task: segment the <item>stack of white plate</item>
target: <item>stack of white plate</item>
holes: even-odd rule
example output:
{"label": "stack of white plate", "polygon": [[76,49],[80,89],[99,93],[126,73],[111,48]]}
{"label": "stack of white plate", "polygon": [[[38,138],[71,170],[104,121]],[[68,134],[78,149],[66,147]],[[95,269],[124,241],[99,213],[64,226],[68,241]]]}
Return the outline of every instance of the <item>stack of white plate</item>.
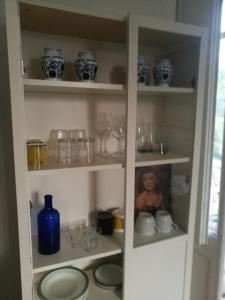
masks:
{"label": "stack of white plate", "polygon": [[106,262],[99,265],[94,269],[93,274],[94,279],[96,284],[97,285],[103,289],[114,290],[120,289],[122,285],[122,276],[123,272],[122,267],[119,263],[111,262]]}
{"label": "stack of white plate", "polygon": [[40,281],[38,285],[38,293],[39,297],[43,300],[84,300],[88,297],[88,292],[89,280],[86,274],[81,270],[77,268],[71,267],[66,267],[58,269],[46,273]]}

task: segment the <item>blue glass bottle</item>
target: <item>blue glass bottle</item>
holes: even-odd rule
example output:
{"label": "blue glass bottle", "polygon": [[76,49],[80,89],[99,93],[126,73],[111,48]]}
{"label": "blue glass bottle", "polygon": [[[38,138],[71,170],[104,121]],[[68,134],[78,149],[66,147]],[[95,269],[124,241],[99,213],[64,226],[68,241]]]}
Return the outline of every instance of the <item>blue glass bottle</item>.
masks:
{"label": "blue glass bottle", "polygon": [[45,201],[45,205],[43,209],[39,212],[38,217],[38,249],[41,254],[43,254],[47,255],[52,254],[56,252],[60,249],[60,215],[58,211],[52,207],[52,195],[49,194],[44,196]]}

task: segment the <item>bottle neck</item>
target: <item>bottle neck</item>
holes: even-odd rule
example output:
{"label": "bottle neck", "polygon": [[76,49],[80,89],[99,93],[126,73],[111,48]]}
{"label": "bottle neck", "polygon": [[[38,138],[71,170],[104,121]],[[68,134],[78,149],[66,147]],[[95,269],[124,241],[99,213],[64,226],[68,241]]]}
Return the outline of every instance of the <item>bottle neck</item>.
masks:
{"label": "bottle neck", "polygon": [[48,195],[46,195],[45,198],[45,209],[52,209],[52,196]]}

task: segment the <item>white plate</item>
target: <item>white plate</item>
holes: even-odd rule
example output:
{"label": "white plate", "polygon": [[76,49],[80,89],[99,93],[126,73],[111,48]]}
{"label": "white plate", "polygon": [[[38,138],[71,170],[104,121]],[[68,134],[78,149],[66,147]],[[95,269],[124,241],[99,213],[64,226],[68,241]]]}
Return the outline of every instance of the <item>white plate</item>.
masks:
{"label": "white plate", "polygon": [[122,266],[119,264],[110,262],[106,262],[96,267],[93,273],[93,276],[97,285],[102,288],[114,290],[120,288],[122,284],[122,272],[123,274]]}
{"label": "white plate", "polygon": [[46,300],[85,300],[88,294],[88,289],[89,281],[87,276],[82,270],[72,267],[65,267],[48,272],[41,280],[38,285],[38,294],[41,299]]}

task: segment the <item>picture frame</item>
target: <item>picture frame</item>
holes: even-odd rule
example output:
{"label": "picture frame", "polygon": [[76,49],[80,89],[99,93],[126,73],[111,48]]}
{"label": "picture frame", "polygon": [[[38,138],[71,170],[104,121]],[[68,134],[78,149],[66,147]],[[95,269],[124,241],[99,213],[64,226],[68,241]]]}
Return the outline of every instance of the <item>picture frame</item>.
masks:
{"label": "picture frame", "polygon": [[135,220],[138,215],[140,211],[149,212],[155,215],[156,211],[162,209],[170,211],[171,209],[171,165],[158,165],[154,166],[135,167],[135,198],[134,202],[135,208]]}

